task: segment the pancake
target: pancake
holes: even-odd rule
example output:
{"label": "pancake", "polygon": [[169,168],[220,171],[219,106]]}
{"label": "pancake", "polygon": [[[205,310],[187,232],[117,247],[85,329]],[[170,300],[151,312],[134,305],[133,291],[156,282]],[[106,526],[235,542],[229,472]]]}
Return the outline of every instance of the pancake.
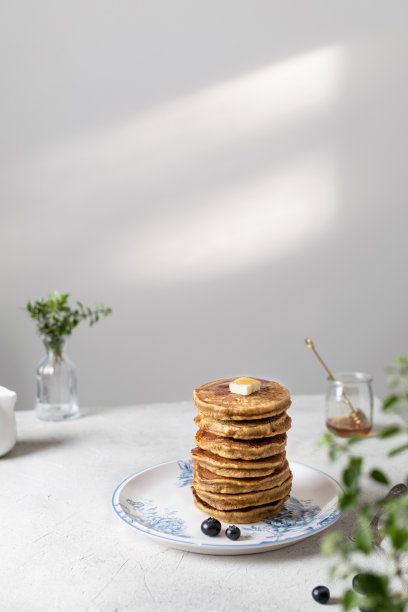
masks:
{"label": "pancake", "polygon": [[205,431],[221,436],[245,440],[268,437],[284,433],[290,429],[291,425],[291,417],[284,412],[270,418],[237,421],[235,420],[224,420],[216,419],[201,412],[193,419],[199,428]]}
{"label": "pancake", "polygon": [[286,459],[282,465],[276,468],[270,475],[252,478],[236,478],[219,475],[199,465],[194,462],[194,474],[193,485],[198,489],[216,493],[233,494],[250,492],[269,489],[275,486],[282,484],[288,477],[290,473],[290,468]]}
{"label": "pancake", "polygon": [[258,477],[270,474],[275,470],[277,466],[281,465],[285,459],[285,453],[281,453],[270,457],[256,460],[248,461],[237,459],[231,459],[219,456],[213,453],[194,447],[191,451],[191,456],[198,464],[208,468],[213,472],[219,475],[230,476],[239,478],[244,477]]}
{"label": "pancake", "polygon": [[248,420],[266,418],[282,413],[290,404],[290,396],[288,390],[277,382],[259,379],[261,384],[260,390],[247,396],[240,395],[230,392],[228,384],[236,378],[229,378],[207,383],[194,390],[193,397],[196,407],[203,413],[218,419],[227,420]]}
{"label": "pancake", "polygon": [[200,488],[198,484],[194,484],[194,489],[201,500],[218,510],[231,510],[268,504],[281,499],[289,494],[292,486],[292,474],[290,473],[286,480],[278,486],[273,487],[267,490],[233,494],[216,493],[207,491]]}
{"label": "pancake", "polygon": [[281,434],[268,438],[260,438],[249,440],[240,440],[220,436],[204,431],[200,429],[196,434],[195,441],[198,447],[220,456],[233,459],[252,460],[269,457],[283,452],[285,448],[287,439],[286,434]]}
{"label": "pancake", "polygon": [[254,507],[250,507],[227,511],[214,508],[202,500],[193,489],[194,503],[196,507],[207,515],[217,519],[220,521],[231,524],[235,523],[240,524],[246,524],[255,522],[278,514],[282,508],[289,495],[280,500],[267,504]]}

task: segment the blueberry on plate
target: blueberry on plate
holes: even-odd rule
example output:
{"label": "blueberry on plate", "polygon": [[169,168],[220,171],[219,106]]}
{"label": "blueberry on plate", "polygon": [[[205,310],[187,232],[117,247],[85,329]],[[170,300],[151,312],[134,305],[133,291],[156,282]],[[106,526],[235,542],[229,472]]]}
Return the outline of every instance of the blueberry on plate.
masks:
{"label": "blueberry on plate", "polygon": [[201,531],[206,535],[212,537],[214,537],[218,535],[221,529],[221,524],[217,519],[210,517],[209,518],[203,521],[201,525]]}
{"label": "blueberry on plate", "polygon": [[235,541],[236,540],[240,538],[241,533],[240,529],[236,526],[234,525],[230,525],[226,530],[225,535],[230,539]]}
{"label": "blueberry on plate", "polygon": [[322,604],[326,604],[329,601],[330,597],[330,593],[329,589],[325,586],[319,585],[314,588],[312,592],[312,596],[315,601]]}

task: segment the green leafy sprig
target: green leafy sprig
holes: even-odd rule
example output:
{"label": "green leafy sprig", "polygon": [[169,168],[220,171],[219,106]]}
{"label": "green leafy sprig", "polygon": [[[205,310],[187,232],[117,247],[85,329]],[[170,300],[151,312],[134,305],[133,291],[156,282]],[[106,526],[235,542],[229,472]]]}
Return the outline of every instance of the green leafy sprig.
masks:
{"label": "green leafy sprig", "polygon": [[30,317],[36,321],[38,333],[43,337],[45,344],[51,348],[55,353],[57,357],[61,356],[63,345],[66,337],[70,335],[76,326],[82,321],[87,320],[91,326],[98,322],[101,317],[105,317],[112,313],[112,309],[101,304],[99,304],[93,309],[86,307],[79,301],[76,302],[76,307],[72,308],[68,303],[69,293],[62,294],[58,291],[54,291],[48,295],[47,299],[37,299],[34,303],[28,301],[26,307]]}
{"label": "green leafy sprig", "polygon": [[[408,608],[408,574],[403,569],[402,559],[408,554],[408,493],[397,497],[381,496],[370,504],[363,501],[361,494],[365,477],[385,487],[390,484],[390,479],[382,469],[375,468],[368,472],[364,471],[364,460],[354,452],[355,444],[364,439],[364,436],[357,436],[340,441],[332,433],[325,433],[321,442],[327,446],[329,457],[333,462],[341,456],[346,456],[347,462],[342,474],[343,493],[339,500],[340,508],[345,511],[352,511],[356,513],[356,531],[353,537],[348,538],[340,531],[332,532],[323,539],[322,554],[337,556],[336,566],[332,568],[332,573],[337,573],[344,578],[354,573],[353,587],[346,590],[341,599],[344,610],[356,609],[379,612],[405,612]],[[394,393],[385,399],[383,409],[386,413],[408,418],[408,355],[397,358],[388,382]],[[384,574],[368,573],[354,563],[355,553],[359,553],[369,558],[376,547],[383,539],[387,546],[391,563],[389,572]],[[408,450],[408,426],[401,422],[384,427],[377,435],[381,440],[403,435],[405,441],[388,449],[387,456],[391,457]],[[380,511],[382,516],[380,527],[376,530],[370,526]],[[408,485],[408,472],[401,477]],[[342,574],[337,570],[343,568]]]}

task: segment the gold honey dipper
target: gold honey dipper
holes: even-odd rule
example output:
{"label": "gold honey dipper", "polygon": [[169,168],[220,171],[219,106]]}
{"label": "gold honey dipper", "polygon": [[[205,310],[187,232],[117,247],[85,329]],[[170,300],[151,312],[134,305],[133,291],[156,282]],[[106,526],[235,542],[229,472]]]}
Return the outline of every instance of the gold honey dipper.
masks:
{"label": "gold honey dipper", "polygon": [[[354,408],[350,400],[343,389],[342,392],[342,397],[345,404],[347,404],[350,409],[350,415],[355,424],[357,430],[364,421],[367,422],[367,418],[363,411],[358,408]],[[335,380],[335,378],[330,370],[317,351],[313,342],[311,338],[306,338],[305,341],[306,346],[311,349],[326,371],[330,380]]]}

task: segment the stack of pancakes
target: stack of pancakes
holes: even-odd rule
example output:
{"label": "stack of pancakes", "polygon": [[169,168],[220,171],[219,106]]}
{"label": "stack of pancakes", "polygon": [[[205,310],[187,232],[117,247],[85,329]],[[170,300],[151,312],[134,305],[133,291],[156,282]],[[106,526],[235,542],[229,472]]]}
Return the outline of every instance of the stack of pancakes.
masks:
{"label": "stack of pancakes", "polygon": [[225,379],[201,385],[194,392],[194,402],[198,410],[195,422],[199,428],[195,438],[197,446],[191,452],[193,459],[193,486],[194,504],[207,515],[229,523],[250,523],[277,514],[290,495],[292,476],[286,457],[287,432],[291,425],[291,419],[286,412],[291,403],[288,390],[276,382],[261,380],[260,390],[246,396],[230,392],[229,385],[235,379]]}

